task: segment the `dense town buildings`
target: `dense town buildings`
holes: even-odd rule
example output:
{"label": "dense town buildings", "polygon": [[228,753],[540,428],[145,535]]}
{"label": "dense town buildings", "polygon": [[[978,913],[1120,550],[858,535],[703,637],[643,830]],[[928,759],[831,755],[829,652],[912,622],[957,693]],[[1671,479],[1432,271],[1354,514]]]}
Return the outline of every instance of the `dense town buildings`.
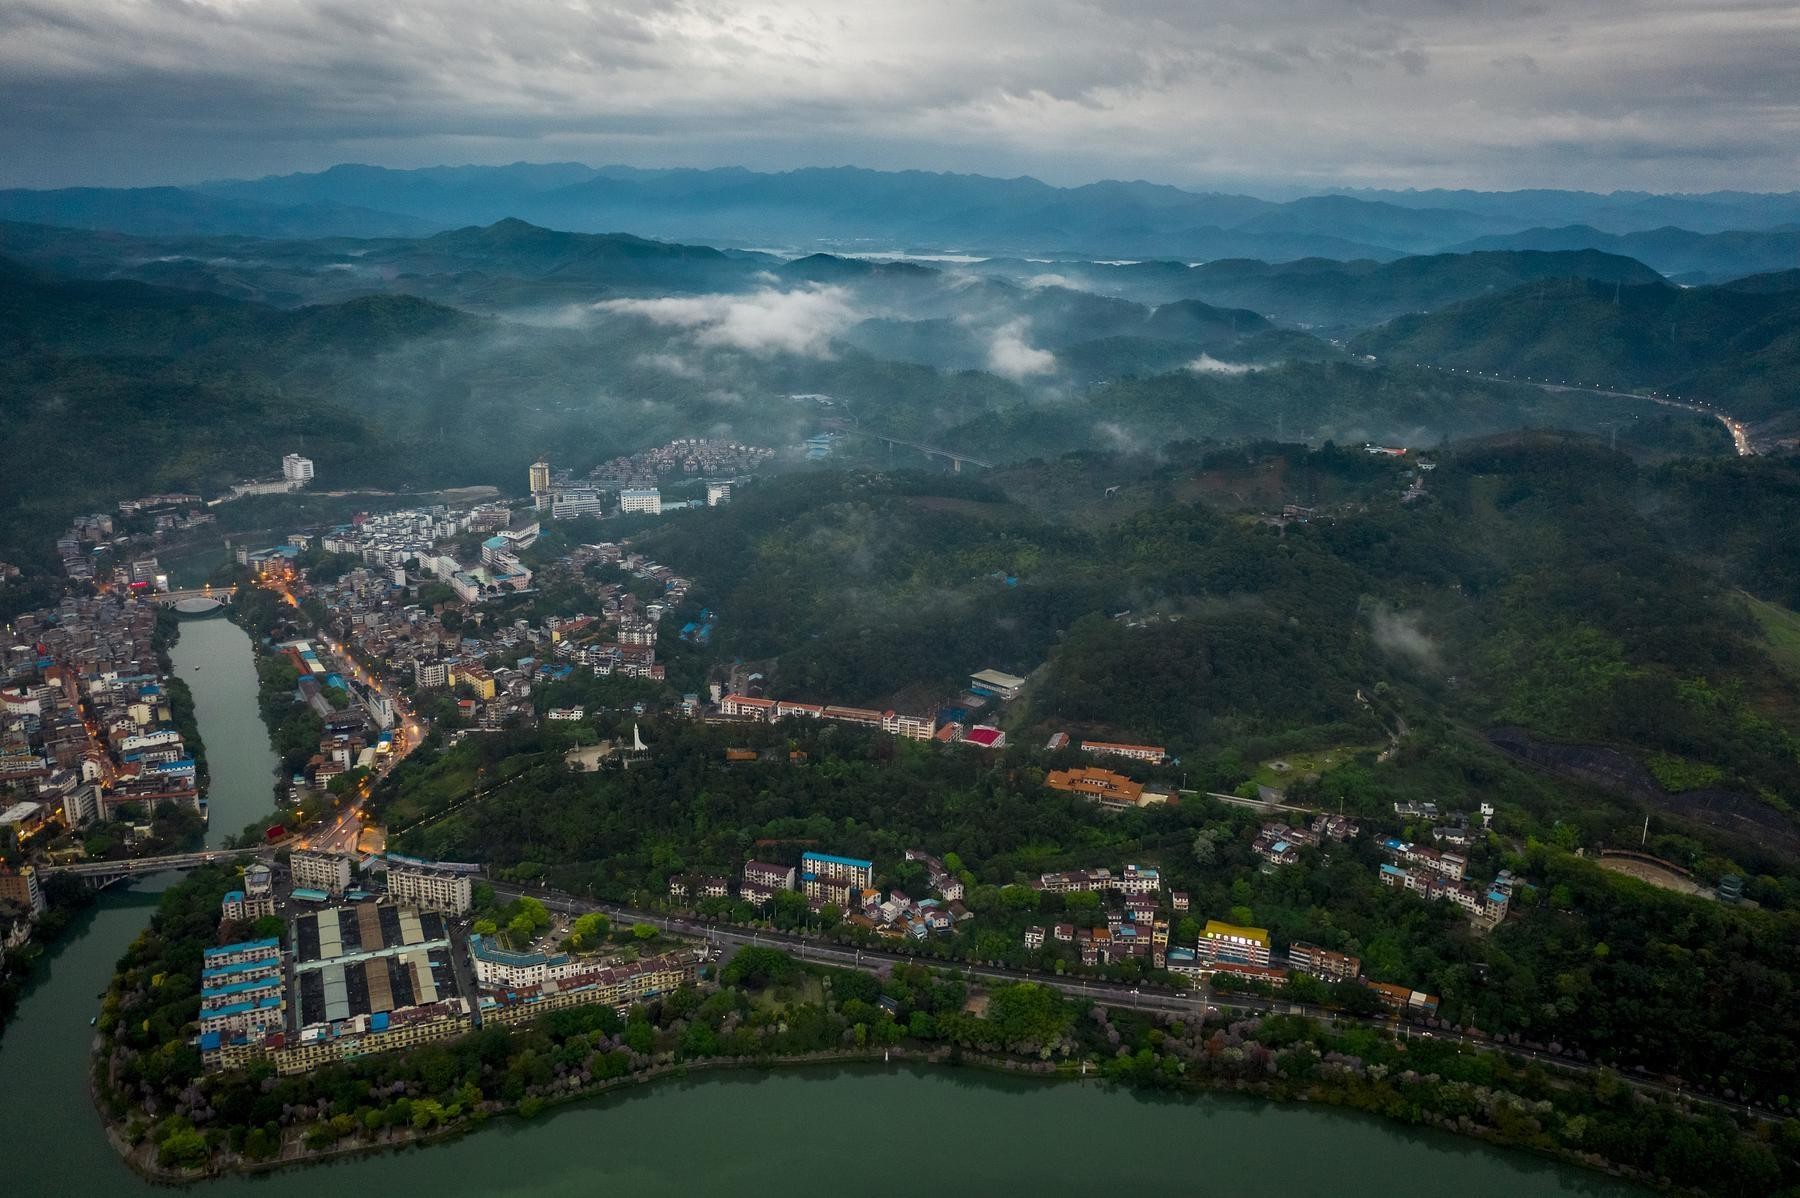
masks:
{"label": "dense town buildings", "polygon": [[16,838],[33,839],[42,829],[76,829],[98,820],[134,816],[140,823],[163,802],[202,811],[196,764],[174,722],[174,709],[163,682],[155,607],[128,587],[94,596],[67,597],[55,608],[23,614],[14,621],[12,643],[0,648],[0,748],[0,826]]}

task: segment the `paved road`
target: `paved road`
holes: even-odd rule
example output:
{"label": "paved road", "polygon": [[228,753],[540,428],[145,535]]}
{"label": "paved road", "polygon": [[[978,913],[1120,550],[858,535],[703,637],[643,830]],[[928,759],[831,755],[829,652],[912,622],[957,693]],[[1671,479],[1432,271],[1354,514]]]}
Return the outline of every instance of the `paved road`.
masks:
{"label": "paved road", "polygon": [[[424,727],[394,687],[386,686],[374,673],[365,671],[359,662],[325,631],[314,629],[315,648],[328,667],[362,687],[387,696],[395,715],[393,748],[381,761],[371,777],[364,780],[347,805],[326,827],[308,834],[302,839],[300,847],[345,854],[357,854],[363,831],[363,807],[374,786],[387,776],[423,739]],[[288,589],[277,585],[276,589],[290,605],[298,609],[298,601]],[[374,718],[358,694],[357,701],[373,723]]]}
{"label": "paved road", "polygon": [[[924,964],[991,981],[1029,981],[1050,986],[1067,994],[1105,1001],[1110,1005],[1194,1016],[1211,1009],[1261,1013],[1295,1013],[1334,1023],[1357,1023],[1407,1037],[1445,1041],[1474,1050],[1495,1051],[1573,1073],[1592,1074],[1603,1066],[1439,1029],[1419,1029],[1390,1018],[1377,1019],[1348,1016],[1343,1013],[1260,996],[1215,992],[1203,984],[1197,991],[1176,993],[1101,980],[1076,978],[825,943],[793,933],[739,927],[643,910],[546,889],[491,882],[496,895],[511,898],[534,896],[551,910],[571,914],[602,912],[617,921],[644,922],[673,933],[701,939],[732,950],[751,945],[782,947],[801,959],[875,971],[900,963]],[[1620,1073],[1619,1081],[1636,1088],[1764,1121],[1778,1121],[1780,1114],[1706,1096],[1680,1086],[1672,1086]]]}
{"label": "paved road", "polygon": [[1425,363],[1414,363],[1418,367],[1480,378],[1486,381],[1531,387],[1550,392],[1576,392],[1643,401],[1711,417],[1719,421],[1731,436],[1736,454],[1741,457],[1755,456],[1756,450],[1745,424],[1710,404],[1653,393],[1630,392],[1544,379],[1522,378],[1433,365]]}
{"label": "paved road", "polygon": [[[836,945],[792,933],[739,927],[645,911],[542,889],[493,883],[496,894],[508,897],[532,896],[552,910],[569,914],[603,912],[618,921],[650,923],[668,932],[700,939],[728,949],[758,945],[784,948],[800,959],[873,970],[904,963],[924,963],[992,981],[1035,981],[1071,994],[1106,999],[1114,1005],[1189,1014],[1202,1013],[1210,1003],[1205,990],[1195,994],[1140,989],[1123,983],[1062,977],[1006,968],[936,960],[890,951]],[[1255,1000],[1266,1006],[1276,1006],[1267,1000]],[[1229,1005],[1240,1005],[1235,995]]]}

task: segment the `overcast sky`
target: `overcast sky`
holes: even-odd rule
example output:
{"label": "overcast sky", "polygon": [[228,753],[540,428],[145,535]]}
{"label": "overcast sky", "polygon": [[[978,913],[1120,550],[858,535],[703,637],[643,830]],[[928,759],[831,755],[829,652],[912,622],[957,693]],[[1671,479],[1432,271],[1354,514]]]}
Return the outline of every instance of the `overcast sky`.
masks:
{"label": "overcast sky", "polygon": [[775,168],[844,164],[1034,175],[1060,184],[1123,176],[1205,187],[1441,186],[1792,190],[1800,187],[1800,4],[1692,0],[1409,0],[1400,4],[1336,0],[868,0],[856,3],[676,0],[0,0],[0,186],[165,183],[315,169],[346,160],[398,166],[515,160]]}

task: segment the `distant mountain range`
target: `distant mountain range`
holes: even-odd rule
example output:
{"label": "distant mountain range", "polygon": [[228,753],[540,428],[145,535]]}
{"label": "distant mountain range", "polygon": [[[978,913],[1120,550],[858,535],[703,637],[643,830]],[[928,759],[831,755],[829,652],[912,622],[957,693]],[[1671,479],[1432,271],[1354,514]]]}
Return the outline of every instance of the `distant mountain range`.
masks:
{"label": "distant mountain range", "polygon": [[117,189],[81,188],[41,191],[18,189],[0,190],[0,219],[146,235],[231,234],[275,238],[419,236],[442,227],[431,220],[369,209],[328,200],[287,203],[273,203],[211,195],[195,190],[171,187]]}
{"label": "distant mountain range", "polygon": [[1706,234],[1672,226],[1624,234],[1609,234],[1584,224],[1553,228],[1535,228],[1512,234],[1484,236],[1453,247],[1456,252],[1491,250],[1529,250],[1562,251],[1597,249],[1638,259],[1678,281],[1698,283],[1800,267],[1800,226],[1753,231],[1728,231]]}
{"label": "distant mountain range", "polygon": [[1366,192],[1312,196],[1283,202],[1134,181],[1057,188],[1039,180],[841,167],[762,173],[739,168],[646,170],[565,163],[403,169],[347,164],[314,173],[209,182],[188,188],[0,192],[0,218],[143,234],[230,233],[264,236],[403,236],[515,218],[551,228],[804,252],[962,251],[984,256],[1209,260],[1246,257],[1275,262],[1306,258],[1379,261],[1456,249],[1600,249],[1638,258],[1663,273],[1713,280],[1795,266],[1792,238],[1800,236],[1800,193],[1769,195],[1729,192],[1692,196],[1563,192]]}

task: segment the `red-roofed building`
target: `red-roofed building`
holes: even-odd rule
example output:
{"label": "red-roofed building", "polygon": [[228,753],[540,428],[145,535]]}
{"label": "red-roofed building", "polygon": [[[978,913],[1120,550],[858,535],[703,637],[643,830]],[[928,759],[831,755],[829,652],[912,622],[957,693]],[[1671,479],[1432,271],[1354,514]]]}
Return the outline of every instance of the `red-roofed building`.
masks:
{"label": "red-roofed building", "polygon": [[999,749],[1005,747],[1005,733],[997,728],[985,725],[977,725],[965,731],[961,739],[963,743],[986,749]]}

